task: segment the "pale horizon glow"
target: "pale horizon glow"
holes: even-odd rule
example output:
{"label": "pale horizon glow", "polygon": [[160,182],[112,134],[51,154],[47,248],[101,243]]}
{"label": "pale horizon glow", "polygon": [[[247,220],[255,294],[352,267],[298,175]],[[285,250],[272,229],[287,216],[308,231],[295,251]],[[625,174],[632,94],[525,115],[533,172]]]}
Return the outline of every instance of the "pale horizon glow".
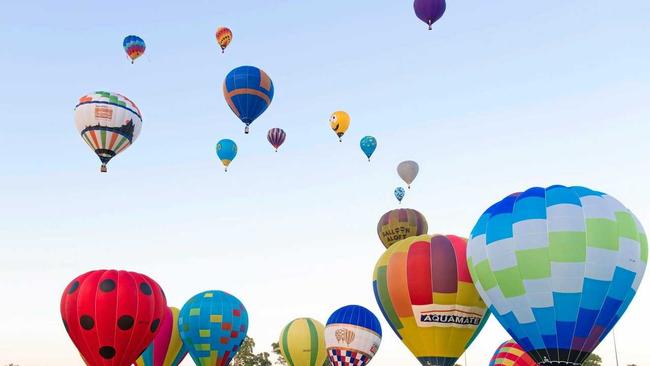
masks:
{"label": "pale horizon glow", "polygon": [[[515,1],[465,2],[449,0],[447,14],[430,30],[413,15],[412,2],[262,0],[167,2],[117,0],[106,4],[79,1],[53,2],[38,0],[6,3],[0,16],[0,37],[5,53],[0,60],[0,168],[0,311],[4,315],[0,332],[0,366],[12,362],[24,366],[67,366],[83,364],[62,326],[58,307],[62,291],[72,278],[93,268],[129,269],[150,275],[165,289],[169,304],[180,308],[192,295],[212,288],[235,294],[247,307],[257,352],[270,351],[284,325],[296,317],[312,317],[323,323],[340,306],[359,303],[381,318],[383,341],[371,366],[418,366],[382,317],[372,292],[372,272],[383,248],[374,229],[382,213],[397,206],[392,190],[401,183],[394,169],[401,160],[416,160],[421,170],[401,206],[421,210],[429,224],[429,232],[467,236],[484,209],[512,192],[550,184],[582,185],[608,193],[626,205],[650,228],[650,196],[647,191],[650,52],[647,48],[649,1]],[[109,173],[99,174],[99,161],[81,139],[73,125],[73,109],[80,95],[97,90],[117,91],[133,100],[143,113],[142,133],[135,144],[108,164]],[[249,136],[224,102],[220,84],[229,70],[248,63],[267,71],[275,86],[275,98],[265,114],[253,123]],[[615,329],[620,365],[650,365],[646,333],[650,295],[647,280]],[[510,338],[493,317],[459,363],[465,366],[485,366],[498,345]],[[240,146],[238,155],[225,174],[213,150],[220,138],[232,138]],[[147,52],[132,65],[122,50],[122,38],[135,33],[147,42]],[[345,109],[351,116],[351,127],[340,144],[327,123],[331,112]],[[285,143],[276,154],[266,140],[267,129],[280,126],[288,133]],[[220,24],[233,29],[233,42],[222,55],[213,35]],[[364,135],[376,136],[379,145],[369,164],[358,145]],[[607,366],[616,365],[611,334],[596,350]],[[189,356],[181,365],[193,365]]]}

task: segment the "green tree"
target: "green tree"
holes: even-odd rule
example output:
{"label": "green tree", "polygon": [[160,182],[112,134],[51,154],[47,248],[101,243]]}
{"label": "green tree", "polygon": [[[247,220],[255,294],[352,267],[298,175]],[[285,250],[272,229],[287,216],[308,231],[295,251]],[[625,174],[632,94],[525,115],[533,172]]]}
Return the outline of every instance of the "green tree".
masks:
{"label": "green tree", "polygon": [[601,357],[596,354],[592,353],[585,360],[582,365],[585,366],[600,366],[602,365],[602,361]]}
{"label": "green tree", "polygon": [[240,348],[232,362],[232,366],[273,366],[269,359],[270,355],[266,351],[255,355],[254,351],[255,343],[253,339],[247,336],[242,343]]}

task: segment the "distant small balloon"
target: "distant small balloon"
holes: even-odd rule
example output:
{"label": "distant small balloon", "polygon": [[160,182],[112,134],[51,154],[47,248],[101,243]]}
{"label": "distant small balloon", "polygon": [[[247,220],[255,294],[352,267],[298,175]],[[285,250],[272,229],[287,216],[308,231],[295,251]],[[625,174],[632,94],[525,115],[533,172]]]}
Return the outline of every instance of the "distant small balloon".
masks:
{"label": "distant small balloon", "polygon": [[404,161],[399,164],[397,168],[398,174],[402,180],[406,183],[408,188],[410,189],[412,183],[418,175],[419,171],[419,165],[414,161]]}
{"label": "distant small balloon", "polygon": [[426,219],[418,210],[408,209],[396,209],[385,213],[380,219],[377,224],[377,233],[383,245],[387,248],[399,241],[409,237],[422,235],[427,233],[428,229],[428,225]]}
{"label": "distant small balloon", "polygon": [[366,136],[361,139],[360,143],[360,147],[361,149],[367,157],[369,162],[370,158],[376,149],[377,147],[377,140],[372,136]]}
{"label": "distant small balloon", "polygon": [[269,76],[262,70],[253,66],[240,66],[229,72],[224,81],[223,86],[223,90],[224,98],[234,114],[245,124],[245,133],[249,134],[249,127],[261,114],[265,112],[272,100],[274,95],[274,88],[273,83]]}
{"label": "distant small balloon", "polygon": [[329,121],[331,129],[336,133],[339,138],[339,141],[342,141],[342,137],[348,129],[350,124],[350,117],[348,113],[344,111],[337,111],[331,114]]}
{"label": "distant small balloon", "polygon": [[417,17],[428,25],[430,30],[432,29],[432,25],[442,17],[446,9],[446,4],[445,0],[414,0],[414,9]]}
{"label": "distant small balloon", "polygon": [[394,194],[400,205],[405,195],[406,190],[402,187],[398,187],[394,189]]}
{"label": "distant small balloon", "polygon": [[130,35],[125,37],[123,41],[123,45],[124,49],[128,56],[131,60],[131,63],[134,63],[134,60],[138,58],[144,54],[146,47],[145,43],[143,39],[134,35]]}
{"label": "distant small balloon", "polygon": [[232,161],[236,157],[238,148],[236,144],[233,140],[227,139],[222,139],[217,143],[216,148],[216,152],[218,157],[221,161],[225,168],[225,171],[227,171],[228,167]]}
{"label": "distant small balloon", "polygon": [[233,35],[231,30],[229,28],[225,27],[218,27],[216,32],[216,36],[217,42],[221,48],[223,54],[225,50],[228,46],[232,40]]}
{"label": "distant small balloon", "polygon": [[274,147],[276,152],[277,152],[278,148],[283,144],[286,138],[286,134],[284,130],[280,128],[272,128],[268,131],[267,135],[267,139],[272,146]]}

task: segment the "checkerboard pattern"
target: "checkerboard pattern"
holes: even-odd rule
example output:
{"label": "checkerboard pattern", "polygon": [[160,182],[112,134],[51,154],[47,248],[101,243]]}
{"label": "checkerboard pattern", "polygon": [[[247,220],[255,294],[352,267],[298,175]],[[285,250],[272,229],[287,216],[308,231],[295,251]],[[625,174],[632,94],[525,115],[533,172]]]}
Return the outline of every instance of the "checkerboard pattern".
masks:
{"label": "checkerboard pattern", "polygon": [[519,345],[541,365],[553,365],[559,362],[569,365],[579,365],[607,334],[620,318],[634,297],[646,267],[648,255],[647,237],[641,225],[633,214],[619,202],[609,195],[583,187],[552,186],[547,188],[532,188],[522,193],[510,195],[488,209],[479,219],[471,234],[468,246],[468,264],[477,289],[491,311]]}

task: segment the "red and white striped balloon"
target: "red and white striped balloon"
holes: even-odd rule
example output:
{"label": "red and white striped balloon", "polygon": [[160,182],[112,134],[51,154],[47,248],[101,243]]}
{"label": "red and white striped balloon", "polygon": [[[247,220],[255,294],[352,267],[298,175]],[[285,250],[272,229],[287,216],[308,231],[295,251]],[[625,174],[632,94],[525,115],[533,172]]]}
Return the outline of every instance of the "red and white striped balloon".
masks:
{"label": "red and white striped balloon", "polygon": [[285,131],[280,128],[272,128],[268,131],[267,138],[268,140],[273,147],[274,147],[276,152],[277,152],[278,148],[284,143],[286,136],[286,135]]}

